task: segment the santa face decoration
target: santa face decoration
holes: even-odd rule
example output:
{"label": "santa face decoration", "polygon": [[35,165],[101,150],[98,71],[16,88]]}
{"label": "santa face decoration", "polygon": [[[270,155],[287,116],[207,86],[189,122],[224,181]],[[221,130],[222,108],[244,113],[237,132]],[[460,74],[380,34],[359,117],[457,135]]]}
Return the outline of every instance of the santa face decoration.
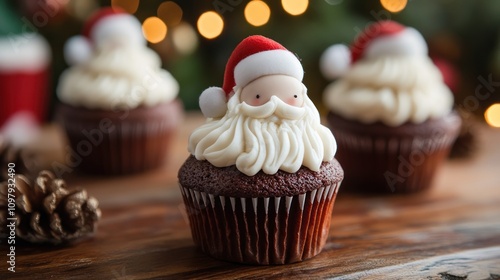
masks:
{"label": "santa face decoration", "polygon": [[81,35],[71,37],[66,43],[64,49],[64,54],[66,62],[71,65],[77,65],[86,62],[96,51],[111,50],[118,48],[123,48],[146,47],[146,41],[143,35],[141,23],[135,17],[116,7],[112,8],[109,7],[100,9],[96,12],[86,21]]}
{"label": "santa face decoration", "polygon": [[[215,166],[220,167],[234,165],[243,173],[251,177],[261,170],[267,174],[275,174],[279,169],[293,174],[303,165],[314,171],[319,171],[322,162],[332,160],[336,150],[336,142],[329,129],[321,125],[318,111],[308,96],[306,87],[302,83],[303,70],[297,58],[278,43],[261,36],[250,36],[237,46],[228,63],[224,82],[226,90],[218,88],[208,88],[200,98],[200,106],[203,112],[209,119],[207,123],[194,131],[189,140],[189,151],[199,160],[207,160]],[[215,104],[214,100],[222,100],[223,104]],[[234,56],[240,58],[235,64]],[[241,49],[250,53],[240,53]],[[221,111],[224,116],[217,116]],[[265,63],[260,67],[258,62]],[[229,84],[230,92],[226,92]]]}
{"label": "santa face decoration", "polygon": [[291,106],[302,107],[304,101],[305,89],[303,84],[295,78],[284,75],[267,75],[269,76],[264,76],[253,81],[243,88],[241,92],[241,101],[253,106],[260,106],[270,101],[272,96],[275,96],[281,99],[282,101]]}
{"label": "santa face decoration", "polygon": [[323,75],[327,78],[336,79],[345,75],[354,64],[363,59],[375,59],[386,56],[415,56],[426,57],[428,52],[427,45],[424,38],[418,31],[413,28],[404,26],[396,22],[389,20],[375,22],[369,26],[363,33],[359,34],[353,43],[350,47],[342,44],[335,44],[326,49],[320,59],[320,68]]}

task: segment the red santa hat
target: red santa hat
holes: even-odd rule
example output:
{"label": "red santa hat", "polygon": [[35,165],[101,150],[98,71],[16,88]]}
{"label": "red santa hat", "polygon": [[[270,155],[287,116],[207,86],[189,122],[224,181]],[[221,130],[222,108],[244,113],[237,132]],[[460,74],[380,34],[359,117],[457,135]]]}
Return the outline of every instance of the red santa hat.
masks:
{"label": "red santa hat", "polygon": [[66,61],[70,64],[77,64],[86,61],[91,55],[96,46],[102,45],[111,40],[117,41],[116,38],[122,38],[122,42],[129,44],[145,44],[146,42],[142,33],[142,27],[139,21],[133,16],[118,8],[105,7],[99,10],[90,16],[85,23],[82,32],[82,36],[74,36],[67,41],[64,48],[64,53]]}
{"label": "red santa hat", "polygon": [[218,87],[211,87],[203,91],[200,97],[199,102],[201,110],[207,118],[215,118],[224,116],[226,112],[227,108],[226,104],[232,93],[234,86],[243,87],[252,81],[263,76],[277,74],[287,75],[302,81],[304,73],[302,66],[297,56],[278,43],[268,38],[258,35],[253,35],[243,40],[233,51],[226,65],[223,84],[222,88]]}
{"label": "red santa hat", "polygon": [[350,48],[341,44],[331,46],[325,51],[320,59],[320,67],[322,72],[325,77],[334,79],[344,75],[352,64],[363,58],[372,58],[387,55],[427,55],[427,45],[423,37],[418,31],[413,28],[404,26],[394,21],[387,20],[376,22],[370,25],[360,34],[356,38]]}

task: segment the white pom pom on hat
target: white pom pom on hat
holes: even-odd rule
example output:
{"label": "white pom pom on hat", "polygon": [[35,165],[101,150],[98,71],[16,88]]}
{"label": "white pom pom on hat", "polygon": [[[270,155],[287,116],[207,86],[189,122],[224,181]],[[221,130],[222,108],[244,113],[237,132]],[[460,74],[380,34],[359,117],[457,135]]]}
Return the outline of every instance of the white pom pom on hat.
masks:
{"label": "white pom pom on hat", "polygon": [[92,48],[91,44],[88,39],[83,36],[78,35],[72,37],[68,39],[64,46],[64,57],[66,62],[70,65],[74,65],[82,63],[90,57],[92,53]]}
{"label": "white pom pom on hat", "polygon": [[427,55],[427,45],[423,37],[418,31],[413,28],[404,26],[396,22],[389,20],[376,22],[370,25],[360,34],[356,38],[350,48],[340,44],[331,46],[325,51],[320,59],[320,70],[325,77],[333,79],[343,76],[348,70],[352,64],[363,58],[372,58],[387,55]]}
{"label": "white pom pom on hat", "polygon": [[350,66],[351,62],[351,53],[349,49],[346,45],[340,44],[335,44],[326,49],[322,55],[320,59],[320,69],[323,75],[327,78],[334,79],[344,74]]}
{"label": "white pom pom on hat", "polygon": [[263,76],[277,74],[287,75],[302,81],[304,73],[302,66],[297,56],[278,43],[268,38],[258,35],[254,35],[248,37],[238,44],[232,53],[226,65],[223,84],[222,88],[216,87],[211,87],[202,92],[199,101],[200,108],[206,118],[216,118],[224,116],[227,110],[227,102],[235,86],[243,87],[253,80]]}
{"label": "white pom pom on hat", "polygon": [[199,98],[200,109],[205,117],[210,118],[215,118],[223,116],[226,112],[227,109],[226,102],[227,99],[226,94],[222,88],[218,87],[209,87],[203,91]]}
{"label": "white pom pom on hat", "polygon": [[145,38],[143,37],[141,24],[135,17],[118,8],[107,7],[99,10],[92,15],[85,23],[82,31],[82,35],[71,37],[66,43],[64,47],[64,56],[67,63],[71,65],[81,63],[89,59],[93,52],[96,46],[103,45],[105,41],[110,40],[115,37],[125,37],[127,44],[146,44]]}

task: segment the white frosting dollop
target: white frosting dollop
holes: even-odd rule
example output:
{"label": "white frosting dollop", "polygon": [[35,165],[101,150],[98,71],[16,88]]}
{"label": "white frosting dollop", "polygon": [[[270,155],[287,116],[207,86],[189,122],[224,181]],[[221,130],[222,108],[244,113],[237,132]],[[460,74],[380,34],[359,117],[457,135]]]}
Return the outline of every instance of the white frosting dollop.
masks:
{"label": "white frosting dollop", "polygon": [[74,106],[83,106],[90,109],[129,109],[141,106],[152,106],[173,100],[177,96],[180,86],[170,73],[161,68],[161,61],[159,56],[149,48],[142,46],[136,47],[122,47],[99,50],[86,62],[66,70],[61,76],[57,92],[61,101]]}
{"label": "white frosting dollop", "polygon": [[323,161],[329,161],[333,159],[337,148],[336,142],[330,130],[320,124],[320,116],[315,106],[305,93],[304,104],[301,108],[288,105],[276,96],[272,96],[270,101],[260,106],[252,106],[240,101],[241,90],[238,89],[233,97],[228,100],[228,111],[225,116],[220,119],[208,119],[207,123],[196,129],[189,138],[189,152],[199,160],[207,160],[215,166],[220,167],[235,165],[239,171],[249,176],[253,176],[261,170],[267,174],[275,174],[279,169],[291,173],[297,172],[302,165],[314,171],[319,171]]}
{"label": "white frosting dollop", "polygon": [[367,124],[380,121],[389,126],[397,126],[406,122],[421,123],[429,119],[444,116],[451,112],[453,104],[453,95],[443,81],[441,73],[429,58],[425,56],[383,56],[378,58],[362,60],[354,64],[350,70],[339,80],[331,84],[325,89],[324,102],[331,111],[349,119],[356,120]]}

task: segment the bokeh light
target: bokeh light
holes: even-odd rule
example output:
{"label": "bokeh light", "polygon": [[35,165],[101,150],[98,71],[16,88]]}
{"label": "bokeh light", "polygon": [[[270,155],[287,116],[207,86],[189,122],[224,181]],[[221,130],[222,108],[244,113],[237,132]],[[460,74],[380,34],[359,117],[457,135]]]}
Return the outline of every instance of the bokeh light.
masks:
{"label": "bokeh light", "polygon": [[185,55],[189,54],[195,51],[198,45],[198,38],[194,29],[189,23],[182,22],[173,29],[171,33],[172,35],[172,41],[175,48],[181,53]]}
{"label": "bokeh light", "polygon": [[491,105],[485,112],[485,119],[488,124],[493,127],[500,127],[500,103],[498,103]]}
{"label": "bokeh light", "polygon": [[120,8],[124,10],[128,13],[133,14],[137,11],[139,4],[139,0],[112,0],[111,2],[111,6],[114,8]]}
{"label": "bokeh light", "polygon": [[309,0],[281,0],[281,3],[284,10],[291,15],[297,16],[303,14],[307,9],[309,4]]}
{"label": "bokeh light", "polygon": [[70,15],[76,18],[81,21],[85,21],[92,13],[99,9],[99,4],[95,1],[97,0],[72,0],[74,1],[69,1],[65,7],[65,8],[69,15]]}
{"label": "bokeh light", "polygon": [[158,17],[162,19],[169,27],[174,26],[180,23],[183,15],[183,12],[180,6],[174,2],[170,1],[168,1],[160,4],[157,10],[157,13]]}
{"label": "bokeh light", "polygon": [[387,10],[394,13],[402,11],[406,6],[408,1],[409,0],[380,0],[381,5]]}
{"label": "bokeh light", "polygon": [[202,14],[198,19],[197,24],[198,32],[204,37],[208,39],[213,39],[219,36],[222,32],[224,27],[224,23],[222,17],[214,11],[209,11]]}
{"label": "bokeh light", "polygon": [[167,32],[167,27],[163,21],[160,18],[156,17],[149,17],[144,21],[142,25],[143,33],[146,39],[151,43],[158,43],[165,39]]}
{"label": "bokeh light", "polygon": [[261,26],[267,23],[268,22],[270,17],[271,11],[268,5],[262,1],[258,0],[253,0],[248,3],[245,8],[244,12],[245,18],[247,22],[254,26]]}

